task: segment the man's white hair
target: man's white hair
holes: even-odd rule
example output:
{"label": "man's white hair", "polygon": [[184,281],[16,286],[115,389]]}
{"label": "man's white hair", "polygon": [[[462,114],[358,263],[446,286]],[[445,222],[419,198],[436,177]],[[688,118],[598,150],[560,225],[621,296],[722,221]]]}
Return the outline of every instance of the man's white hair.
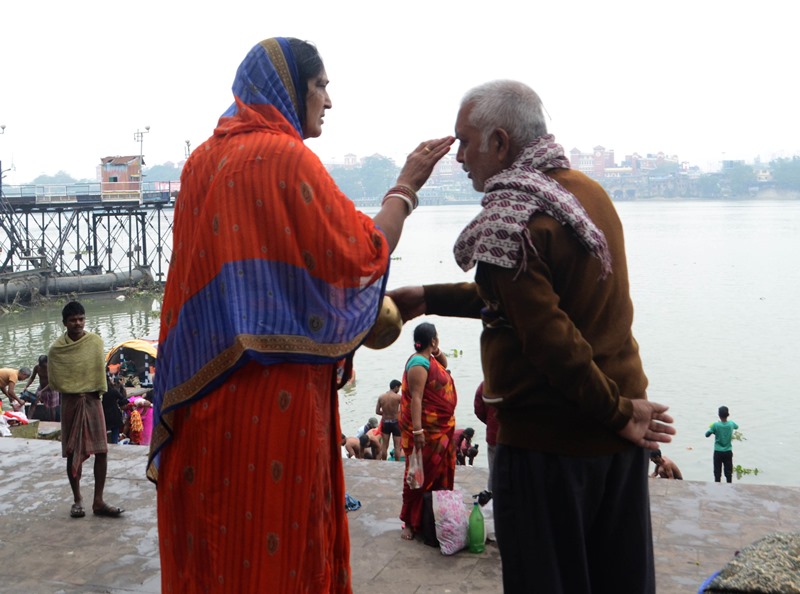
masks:
{"label": "man's white hair", "polygon": [[500,128],[506,130],[512,142],[521,148],[536,138],[547,134],[547,128],[543,113],[542,103],[537,93],[523,83],[511,80],[495,80],[480,85],[468,91],[462,99],[461,108],[471,103],[472,107],[468,120],[469,124],[479,129],[481,133],[480,151],[485,152],[488,148],[489,137],[495,129]]}

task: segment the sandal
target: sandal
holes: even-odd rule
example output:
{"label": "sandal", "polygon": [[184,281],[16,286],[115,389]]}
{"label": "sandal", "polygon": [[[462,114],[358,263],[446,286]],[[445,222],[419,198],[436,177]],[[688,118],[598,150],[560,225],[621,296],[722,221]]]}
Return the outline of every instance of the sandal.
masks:
{"label": "sandal", "polygon": [[124,511],[123,509],[116,507],[109,506],[108,504],[104,504],[101,508],[93,509],[93,514],[97,516],[110,517],[115,518],[120,516]]}
{"label": "sandal", "polygon": [[75,518],[81,518],[85,516],[85,512],[83,506],[79,503],[75,503],[71,506],[70,513],[70,517]]}

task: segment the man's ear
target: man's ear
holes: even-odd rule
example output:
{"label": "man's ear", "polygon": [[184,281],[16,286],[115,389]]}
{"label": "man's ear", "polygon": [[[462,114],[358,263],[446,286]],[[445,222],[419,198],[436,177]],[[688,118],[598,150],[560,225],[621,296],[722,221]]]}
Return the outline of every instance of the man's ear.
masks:
{"label": "man's ear", "polygon": [[509,161],[513,161],[511,142],[508,132],[502,128],[498,128],[494,130],[490,141],[495,145],[497,156],[499,161],[505,164]]}

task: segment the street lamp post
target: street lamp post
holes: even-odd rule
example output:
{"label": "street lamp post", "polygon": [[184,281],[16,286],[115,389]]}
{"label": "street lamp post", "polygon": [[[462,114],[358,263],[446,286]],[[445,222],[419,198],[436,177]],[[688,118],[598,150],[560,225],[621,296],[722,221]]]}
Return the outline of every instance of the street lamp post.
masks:
{"label": "street lamp post", "polygon": [[137,130],[134,135],[134,140],[140,143],[139,160],[140,169],[139,176],[139,184],[140,204],[144,203],[143,202],[143,146],[144,135],[150,131],[150,125],[144,127],[144,131]]}
{"label": "street lamp post", "polygon": [[191,149],[190,140],[186,140],[185,143],[185,157],[187,160],[191,153]]}
{"label": "street lamp post", "polygon": [[[0,159],[0,192],[2,189],[2,181],[3,173],[5,172],[2,168],[2,162]],[[6,126],[5,124],[0,124],[0,135],[4,134]]]}

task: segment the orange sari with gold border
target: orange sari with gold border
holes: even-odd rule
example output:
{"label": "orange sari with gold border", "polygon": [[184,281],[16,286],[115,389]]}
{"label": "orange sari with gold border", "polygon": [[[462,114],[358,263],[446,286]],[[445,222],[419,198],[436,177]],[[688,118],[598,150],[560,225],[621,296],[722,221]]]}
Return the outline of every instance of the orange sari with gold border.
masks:
{"label": "orange sari with gold border", "polygon": [[195,150],[185,165],[174,216],[173,251],[163,302],[154,408],[156,414],[148,477],[157,483],[159,533],[163,592],[214,592],[350,592],[349,548],[334,362],[351,354],[364,339],[377,315],[388,270],[389,248],[380,230],[342,194],[316,156],[306,148],[297,130],[271,105],[248,105],[237,99],[235,115],[223,117],[211,138]]}

